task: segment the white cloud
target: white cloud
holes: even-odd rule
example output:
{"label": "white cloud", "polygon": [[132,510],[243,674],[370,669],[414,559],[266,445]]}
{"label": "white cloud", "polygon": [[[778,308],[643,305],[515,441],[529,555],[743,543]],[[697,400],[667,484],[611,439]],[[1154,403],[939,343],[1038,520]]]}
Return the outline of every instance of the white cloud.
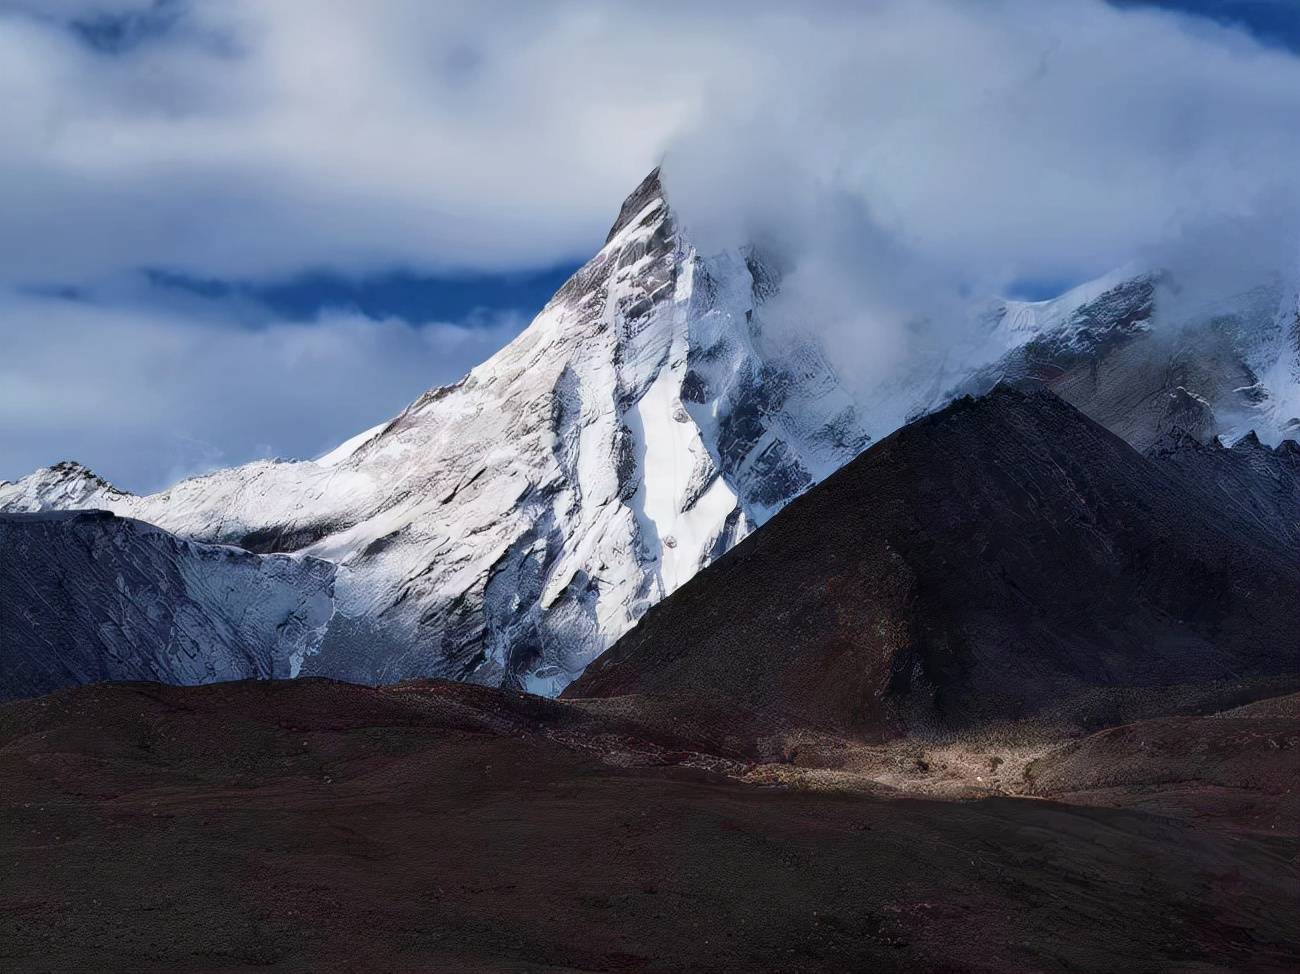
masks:
{"label": "white cloud", "polygon": [[792,269],[774,317],[812,319],[843,342],[836,357],[869,383],[894,368],[928,336],[936,343],[959,341],[969,302],[1024,280],[1082,280],[1128,264],[1168,268],[1185,288],[1217,290],[1261,282],[1279,270],[1299,269],[1300,160],[1300,57],[1258,45],[1243,33],[1171,13],[1118,9],[1090,0],[879,0],[816,21],[786,11],[752,19],[746,71],[711,99],[701,125],[682,135],[669,151],[665,168],[669,193],[706,247],[732,246],[751,239],[768,240]]}
{"label": "white cloud", "polygon": [[755,202],[800,198],[796,177],[861,200],[879,226],[970,280],[1101,271],[1209,216],[1240,216],[1280,186],[1292,192],[1300,129],[1300,60],[1206,21],[1146,10],[1117,10],[1098,0],[881,0],[847,3],[660,3],[379,0],[177,0],[166,31],[115,55],[92,50],[57,17],[140,10],[141,0],[71,0],[0,5],[0,274],[9,281],[98,277],[146,265],[216,276],[272,277],[322,265],[358,272],[391,266],[506,268],[587,255],[626,190],[668,149],[682,208],[747,213]]}
{"label": "white cloud", "polygon": [[[655,3],[380,0],[176,0],[159,31],[137,30],[127,50],[108,54],[80,41],[65,21],[153,9],[141,0],[0,1],[0,287],[38,282],[103,283],[155,266],[210,278],[276,278],[323,266],[351,275],[398,267],[511,269],[589,255],[627,192],[663,154],[672,202],[705,247],[766,238],[792,266],[783,311],[845,338],[841,360],[871,380],[922,344],[951,342],[967,301],[1021,279],[1080,279],[1132,261],[1172,265],[1187,285],[1225,286],[1293,259],[1300,200],[1300,59],[1203,20],[1082,0],[875,0],[794,4],[748,0]],[[434,382],[453,378],[513,332],[345,320],[239,329],[184,311],[43,301],[11,295],[0,301],[0,423],[7,427],[0,476],[67,454],[131,472],[129,486],[153,486],[175,465],[236,462],[261,449],[305,454],[350,435]]]}
{"label": "white cloud", "polygon": [[361,272],[398,263],[425,268],[533,266],[585,253],[607,225],[623,194],[651,167],[668,136],[690,118],[702,81],[693,42],[670,42],[667,23],[646,34],[644,15],[596,4],[435,3],[407,0],[360,4],[338,0],[194,0],[179,7],[168,31],[116,56],[94,51],[55,18],[0,9],[0,240],[0,274],[12,282],[57,274],[75,280],[142,266],[164,266],[216,276],[270,277],[324,264]]}
{"label": "white cloud", "polygon": [[432,323],[418,326],[395,320],[374,321],[356,315],[330,314],[306,323],[269,322],[255,328],[236,327],[218,320],[101,307],[74,301],[0,293],[0,444],[0,477],[11,478],[63,458],[76,458],[129,490],[159,489],[180,477],[261,456],[311,457],[325,452],[350,435],[387,418],[428,387],[455,380],[517,333],[524,323],[511,317],[465,324]]}

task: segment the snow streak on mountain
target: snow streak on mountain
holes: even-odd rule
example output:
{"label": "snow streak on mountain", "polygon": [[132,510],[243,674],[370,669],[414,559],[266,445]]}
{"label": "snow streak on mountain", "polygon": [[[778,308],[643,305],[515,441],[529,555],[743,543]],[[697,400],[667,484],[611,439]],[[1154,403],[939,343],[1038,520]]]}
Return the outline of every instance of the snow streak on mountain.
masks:
{"label": "snow streak on mountain", "polygon": [[300,672],[376,684],[434,675],[556,694],[647,610],[798,495],[836,470],[904,419],[939,408],[958,393],[985,391],[1001,378],[1033,375],[1143,450],[1174,426],[1204,437],[1256,428],[1274,440],[1300,415],[1300,336],[1294,295],[1265,287],[1196,319],[1172,345],[1150,326],[1161,283],[1158,275],[1118,275],[1044,303],[998,302],[980,318],[980,368],[949,355],[865,393],[837,373],[820,342],[793,322],[765,322],[765,304],[782,286],[778,269],[757,250],[700,255],[668,206],[656,171],[626,200],[603,249],[571,278],[519,338],[454,385],[430,390],[389,423],[358,435],[317,461],[262,461],[188,480],[149,497],[121,493],[75,463],[62,463],[0,488],[0,511],[94,507],[148,521],[188,539],[313,556],[337,564],[335,610],[323,639]]}

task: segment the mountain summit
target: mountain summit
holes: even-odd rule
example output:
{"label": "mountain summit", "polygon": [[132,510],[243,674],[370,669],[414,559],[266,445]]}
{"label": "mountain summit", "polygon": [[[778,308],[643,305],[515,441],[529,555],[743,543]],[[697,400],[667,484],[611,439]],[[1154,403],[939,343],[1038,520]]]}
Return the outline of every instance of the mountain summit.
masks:
{"label": "mountain summit", "polygon": [[362,434],[315,462],[261,461],[189,480],[147,498],[128,496],[84,478],[42,472],[0,490],[0,506],[23,511],[68,506],[105,508],[155,523],[187,538],[238,545],[259,552],[302,552],[338,563],[337,610],[318,654],[305,660],[303,672],[378,684],[429,674],[556,693],[654,604],[803,490],[853,457],[868,440],[850,397],[814,343],[765,344],[759,312],[775,276],[750,254],[698,255],[678,229],[655,172],[626,201],[604,247],[563,286],[526,331],[460,381],[424,394],[389,423]]}

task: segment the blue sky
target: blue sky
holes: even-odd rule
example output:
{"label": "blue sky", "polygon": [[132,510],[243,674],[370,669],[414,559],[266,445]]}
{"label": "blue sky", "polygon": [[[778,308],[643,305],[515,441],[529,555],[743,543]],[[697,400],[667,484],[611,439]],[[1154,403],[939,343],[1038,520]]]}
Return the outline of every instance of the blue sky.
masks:
{"label": "blue sky", "polygon": [[576,261],[565,261],[555,266],[495,273],[483,271],[436,274],[396,269],[356,278],[327,270],[309,271],[299,275],[267,281],[198,278],[161,271],[147,272],[148,285],[160,291],[186,292],[218,302],[249,303],[263,307],[287,321],[310,321],[327,308],[356,312],[373,319],[394,317],[410,322],[468,320],[475,315],[510,312],[532,317],[579,266]]}
{"label": "blue sky", "polygon": [[[771,207],[771,198],[809,200],[829,184],[863,202],[874,223],[848,247],[855,260],[909,259],[922,292],[935,274],[1036,298],[1162,247],[1171,213],[1212,221],[1244,209],[1219,143],[1273,148],[1271,131],[1296,127],[1285,78],[1300,44],[1300,5],[1287,0],[1186,0],[1106,5],[1099,0],[882,3],[754,4],[678,7],[558,0],[554,3],[288,0],[0,0],[0,343],[0,479],[72,456],[132,490],[157,489],[182,476],[266,455],[311,456],[394,413],[428,386],[453,380],[519,331],[569,273],[597,249],[624,193],[663,158],[701,232],[744,213],[746,234],[766,218],[809,235],[825,222]],[[954,150],[943,121],[955,94],[984,86],[1006,93],[984,125],[1005,142],[1007,160],[1043,160],[1025,171],[992,158],[949,169],[942,160],[971,151],[972,132]],[[1029,46],[1026,81],[936,59],[950,38],[958,51],[974,31],[990,62],[1013,64]],[[1083,43],[1118,51],[1139,37],[1151,65],[1108,64],[1110,90],[1096,90]],[[891,38],[874,61],[900,56],[880,101],[864,52],[878,35]],[[1090,180],[1122,152],[1132,157],[1101,189],[1080,186],[1071,159],[1085,158]],[[1129,125],[1125,83],[1159,123]],[[1269,185],[1273,169],[1244,167],[1242,184]],[[881,146],[912,146],[899,169]],[[1167,189],[1160,166],[1180,171]]]}
{"label": "blue sky", "polygon": [[1113,0],[1117,6],[1146,6],[1191,14],[1224,23],[1241,26],[1262,40],[1295,50],[1300,50],[1300,5],[1293,0]]}

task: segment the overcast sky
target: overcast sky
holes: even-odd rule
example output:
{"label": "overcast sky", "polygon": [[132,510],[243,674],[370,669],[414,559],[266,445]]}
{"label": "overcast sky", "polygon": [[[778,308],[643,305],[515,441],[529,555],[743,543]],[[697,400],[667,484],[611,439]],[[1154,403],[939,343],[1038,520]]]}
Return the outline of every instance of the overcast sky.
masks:
{"label": "overcast sky", "polygon": [[660,160],[681,217],[707,247],[778,233],[802,259],[804,288],[832,328],[857,329],[917,312],[918,303],[978,292],[1062,288],[1129,261],[1184,260],[1197,270],[1278,259],[1291,246],[1300,137],[1300,9],[1289,1],[1186,0],[1117,6],[1097,0],[920,0],[838,3],[435,2],[431,0],[0,0],[0,479],[73,457],[130,490],[158,489],[181,476],[266,455],[311,456],[394,413],[426,387],[453,380],[515,334],[569,270],[596,250],[624,195]]}

